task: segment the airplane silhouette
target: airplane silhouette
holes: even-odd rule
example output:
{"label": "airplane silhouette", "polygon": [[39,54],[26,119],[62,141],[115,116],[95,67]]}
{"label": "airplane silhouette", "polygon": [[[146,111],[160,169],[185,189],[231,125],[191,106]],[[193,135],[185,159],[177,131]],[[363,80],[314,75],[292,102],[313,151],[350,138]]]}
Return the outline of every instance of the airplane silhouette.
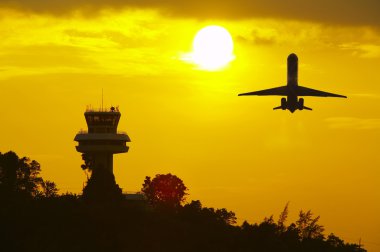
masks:
{"label": "airplane silhouette", "polygon": [[287,96],[287,98],[281,98],[281,105],[272,109],[275,110],[280,109],[284,110],[288,109],[292,114],[296,109],[301,110],[305,109],[308,110],[312,110],[311,108],[304,106],[304,99],[302,98],[298,99],[298,96],[307,96],[330,97],[336,97],[347,98],[346,96],[335,94],[304,87],[298,85],[298,58],[296,54],[293,53],[288,56],[287,61],[287,85],[269,89],[258,91],[246,93],[239,94],[238,96],[247,96],[252,95],[265,96],[270,95],[283,96]]}

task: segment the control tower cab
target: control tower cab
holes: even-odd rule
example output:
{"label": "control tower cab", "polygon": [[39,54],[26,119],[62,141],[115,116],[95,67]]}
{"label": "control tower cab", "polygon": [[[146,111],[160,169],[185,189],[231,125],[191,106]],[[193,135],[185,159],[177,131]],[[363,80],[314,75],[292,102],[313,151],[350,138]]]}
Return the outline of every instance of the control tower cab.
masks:
{"label": "control tower cab", "polygon": [[117,129],[121,114],[117,108],[112,107],[108,110],[102,110],[96,111],[88,108],[84,114],[88,127],[88,131],[79,131],[74,140],[78,142],[78,146],[76,146],[76,150],[87,155],[91,158],[93,169],[105,169],[113,174],[113,154],[128,152],[129,147],[127,146],[127,142],[131,142],[129,136],[124,132],[118,132]]}

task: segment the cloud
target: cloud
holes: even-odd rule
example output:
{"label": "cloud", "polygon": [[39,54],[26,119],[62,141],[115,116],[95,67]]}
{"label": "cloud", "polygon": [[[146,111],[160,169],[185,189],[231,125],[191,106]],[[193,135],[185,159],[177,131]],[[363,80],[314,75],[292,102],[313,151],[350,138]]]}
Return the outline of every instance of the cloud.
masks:
{"label": "cloud", "polygon": [[0,0],[0,8],[6,8],[15,9],[27,12],[56,15],[65,15],[79,11],[86,14],[98,14],[101,10],[106,9],[120,10],[126,8],[134,8],[157,9],[166,14],[175,16],[197,18],[245,19],[256,18],[275,18],[297,20],[301,20],[324,23],[343,25],[359,25],[380,26],[380,16],[378,12],[380,8],[380,1],[376,0],[324,0],[314,1],[294,0],[286,1],[268,0],[264,1],[258,0],[238,0],[230,1],[211,0],[205,1],[196,0],[188,1],[166,0],[161,1],[153,0],[110,0],[110,1],[98,0]]}
{"label": "cloud", "polygon": [[279,36],[278,31],[275,29],[265,29],[253,28],[252,32],[251,33],[253,42],[256,44],[261,45],[271,45],[276,43]]}
{"label": "cloud", "polygon": [[65,66],[78,65],[87,65],[92,66],[95,64],[89,60],[84,58],[83,55],[86,51],[82,48],[72,46],[54,45],[38,45],[22,46],[18,46],[14,48],[6,48],[7,53],[0,53],[0,65],[10,68],[18,67],[27,68],[41,68],[46,67],[53,68]]}
{"label": "cloud", "polygon": [[277,38],[279,37],[275,36],[269,36],[258,34],[254,30],[251,35],[245,36],[240,35],[236,36],[236,40],[240,42],[245,43],[259,45],[272,45],[277,43],[278,42]]}
{"label": "cloud", "polygon": [[367,130],[380,129],[380,118],[365,118],[345,117],[336,117],[332,118],[328,118],[324,120],[329,124],[329,128],[336,129],[346,129],[363,130]]}
{"label": "cloud", "polygon": [[352,53],[355,57],[356,56],[364,58],[376,58],[380,57],[380,45],[378,44],[371,44],[367,43],[363,44],[359,43],[346,43],[348,44],[344,44],[340,45],[340,48],[344,50],[352,51]]}
{"label": "cloud", "polygon": [[149,41],[145,36],[140,36],[144,38],[137,38],[133,36],[127,36],[121,32],[116,30],[91,31],[85,31],[74,29],[68,29],[63,32],[68,36],[69,36],[72,41],[78,40],[79,42],[83,40],[97,40],[101,43],[105,44],[111,42],[122,47],[135,48],[147,46],[150,43],[154,43]]}

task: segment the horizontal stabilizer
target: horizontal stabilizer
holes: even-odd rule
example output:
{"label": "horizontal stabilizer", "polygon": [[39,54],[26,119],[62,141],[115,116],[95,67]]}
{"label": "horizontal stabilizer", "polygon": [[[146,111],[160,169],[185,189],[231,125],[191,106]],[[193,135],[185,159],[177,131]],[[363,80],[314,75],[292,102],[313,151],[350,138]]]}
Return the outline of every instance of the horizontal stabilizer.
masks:
{"label": "horizontal stabilizer", "polygon": [[274,110],[282,109],[282,106],[279,106],[274,108],[272,109]]}
{"label": "horizontal stabilizer", "polygon": [[310,110],[311,110],[313,109],[305,106],[303,106],[303,109]]}

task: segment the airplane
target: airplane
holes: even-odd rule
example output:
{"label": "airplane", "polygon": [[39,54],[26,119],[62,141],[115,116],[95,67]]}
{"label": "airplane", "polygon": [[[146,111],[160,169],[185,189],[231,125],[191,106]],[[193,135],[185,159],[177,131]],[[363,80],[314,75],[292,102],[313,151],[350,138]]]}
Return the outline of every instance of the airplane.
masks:
{"label": "airplane", "polygon": [[281,105],[277,107],[273,108],[273,110],[281,109],[284,110],[288,110],[293,114],[297,109],[300,110],[306,109],[307,110],[312,110],[311,108],[304,106],[304,98],[298,98],[298,96],[308,96],[329,97],[333,97],[348,98],[343,95],[335,94],[304,87],[298,85],[298,58],[296,54],[293,53],[288,56],[287,61],[287,85],[269,89],[258,91],[246,93],[239,94],[238,96],[248,96],[252,95],[265,96],[273,95],[278,96],[287,96],[285,97],[281,98]]}

